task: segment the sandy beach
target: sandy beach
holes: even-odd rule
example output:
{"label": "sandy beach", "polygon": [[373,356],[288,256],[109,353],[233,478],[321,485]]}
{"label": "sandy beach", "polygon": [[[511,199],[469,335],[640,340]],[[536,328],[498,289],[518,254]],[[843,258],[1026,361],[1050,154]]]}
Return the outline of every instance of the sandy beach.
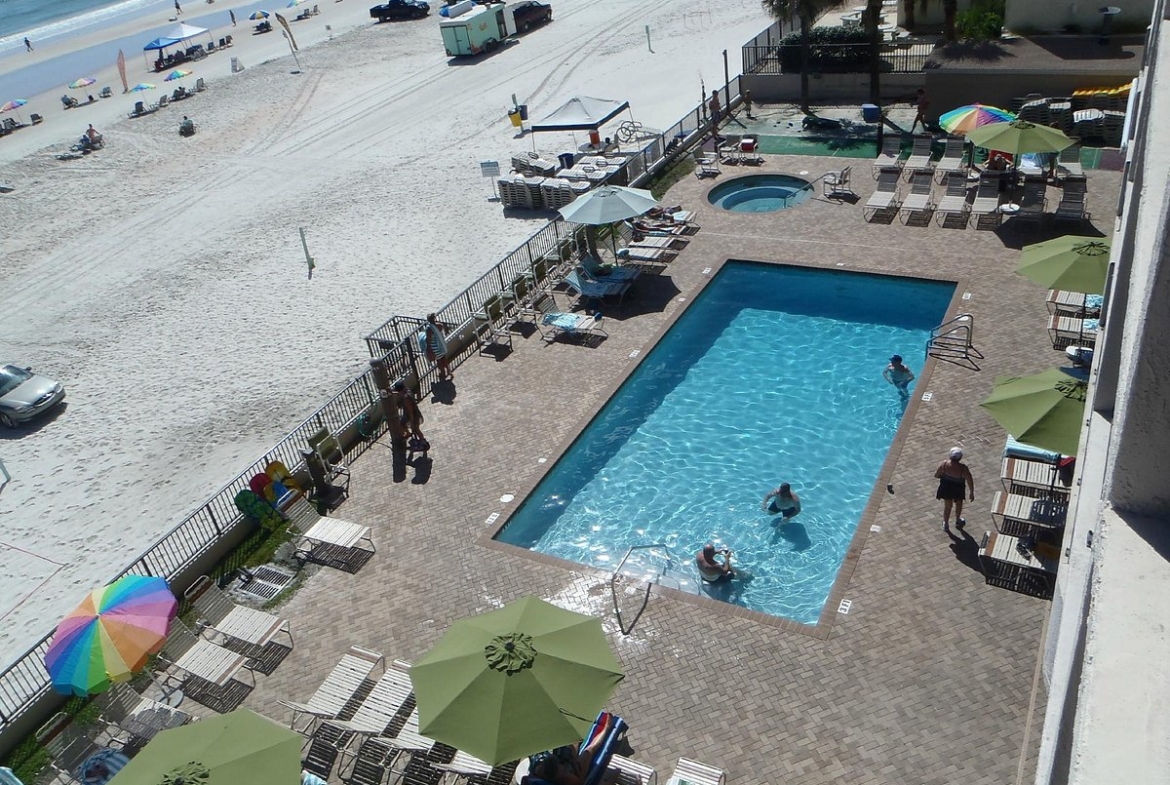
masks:
{"label": "sandy beach", "polygon": [[[375,26],[364,3],[320,3],[321,15],[292,25],[300,46],[300,74],[280,33],[252,37],[250,25],[214,28],[215,38],[232,31],[237,46],[189,66],[209,83],[207,92],[141,119],[125,118],[138,96],[123,95],[112,65],[92,76],[117,87],[115,97],[64,112],[57,97],[78,73],[61,73],[61,86],[32,97],[23,111],[43,113],[47,122],[0,139],[0,178],[17,189],[0,197],[4,257],[0,272],[0,358],[31,366],[68,386],[68,405],[32,427],[0,432],[0,456],[14,478],[0,492],[0,664],[10,661],[52,628],[92,584],[102,583],[366,366],[362,337],[394,313],[419,315],[447,301],[548,219],[541,216],[504,216],[477,164],[532,148],[532,138],[519,139],[506,116],[514,93],[537,119],[577,94],[629,100],[635,120],[664,128],[699,101],[701,77],[709,89],[722,82],[724,48],[738,73],[739,46],[768,23],[755,0],[554,1],[554,21],[488,58],[450,63],[440,42],[437,19]],[[58,161],[52,155],[77,139],[90,122],[104,133],[107,147],[79,161]],[[127,53],[131,84],[148,78],[139,47]],[[308,279],[297,228],[304,227],[318,268]],[[555,154],[574,140],[540,135],[536,147]],[[0,59],[1,77],[19,79],[18,56]],[[197,122],[197,135],[182,139],[176,131],[183,114]],[[74,50],[99,44],[96,33],[71,43]],[[107,40],[135,33],[124,26],[103,33]],[[240,58],[247,70],[230,75],[231,55]],[[212,6],[188,7],[189,22]],[[64,49],[37,57],[69,57]],[[227,4],[213,8],[226,22]]]}

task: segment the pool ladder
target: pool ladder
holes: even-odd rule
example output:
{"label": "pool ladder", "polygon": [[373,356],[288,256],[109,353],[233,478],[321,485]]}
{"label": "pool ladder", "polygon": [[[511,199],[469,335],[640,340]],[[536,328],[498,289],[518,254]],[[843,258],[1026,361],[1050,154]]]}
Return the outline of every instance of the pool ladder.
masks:
{"label": "pool ladder", "polygon": [[[609,582],[615,615],[623,635],[629,635],[647,605],[652,587],[657,584],[688,593],[700,594],[697,577],[682,570],[681,563],[677,562],[667,545],[664,542],[631,546],[612,572]],[[644,571],[638,576],[625,575],[624,577],[637,577],[645,580],[645,591],[641,592],[631,586],[624,591],[629,594],[642,593],[642,598],[640,606],[627,627],[623,619],[617,586],[624,567],[635,551],[658,551],[665,557],[661,564],[661,568],[656,567],[651,571]]]}
{"label": "pool ladder", "polygon": [[974,360],[985,357],[973,346],[974,317],[969,313],[962,313],[932,329],[926,347],[926,355],[954,362],[961,362],[977,369]]}

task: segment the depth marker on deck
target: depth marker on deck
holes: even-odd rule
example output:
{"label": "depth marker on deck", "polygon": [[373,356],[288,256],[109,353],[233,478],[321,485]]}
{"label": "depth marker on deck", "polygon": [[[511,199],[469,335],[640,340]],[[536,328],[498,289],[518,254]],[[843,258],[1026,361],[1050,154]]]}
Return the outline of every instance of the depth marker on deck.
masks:
{"label": "depth marker on deck", "polygon": [[838,607],[838,613],[843,615],[847,615],[851,608],[852,600],[848,599],[842,599]]}
{"label": "depth marker on deck", "polygon": [[924,392],[921,398],[924,401],[931,401],[933,398],[933,393],[928,391],[929,392]]}
{"label": "depth marker on deck", "polygon": [[881,532],[881,526],[876,524],[872,524],[870,528],[870,532],[877,533]]}
{"label": "depth marker on deck", "polygon": [[491,525],[493,522],[498,519],[500,514],[497,512],[492,514],[486,519],[485,524]]}
{"label": "depth marker on deck", "polygon": [[841,267],[845,266],[845,263],[843,262],[839,262],[835,264],[837,265],[835,266]]}
{"label": "depth marker on deck", "polygon": [[547,458],[546,458],[543,457],[538,459],[538,463],[542,464],[546,462],[547,462]]}
{"label": "depth marker on deck", "polygon": [[970,300],[972,296],[970,292],[965,292],[962,296],[963,301],[964,300]]}
{"label": "depth marker on deck", "polygon": [[638,357],[640,354],[640,349],[634,349],[628,356],[628,358],[632,359]]}
{"label": "depth marker on deck", "polygon": [[702,274],[705,275],[710,275],[712,270],[712,268],[711,267],[707,267],[703,269]]}

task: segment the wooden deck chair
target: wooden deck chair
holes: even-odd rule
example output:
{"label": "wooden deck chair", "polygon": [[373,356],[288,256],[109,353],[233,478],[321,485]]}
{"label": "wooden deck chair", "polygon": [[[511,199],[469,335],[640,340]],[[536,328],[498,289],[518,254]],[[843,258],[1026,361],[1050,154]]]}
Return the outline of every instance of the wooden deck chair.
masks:
{"label": "wooden deck chair", "polygon": [[686,758],[680,757],[666,785],[723,785],[726,780],[726,774],[721,770]]}
{"label": "wooden deck chair", "polygon": [[100,717],[108,725],[111,738],[123,747],[135,740],[146,742],[162,731],[184,725],[192,721],[192,715],[145,697],[137,692],[127,683],[112,684],[110,688],[96,699]]}
{"label": "wooden deck chair", "polygon": [[166,667],[161,682],[165,693],[167,684],[174,679],[185,680],[192,677],[218,688],[226,688],[241,670],[247,670],[255,686],[255,676],[249,664],[248,656],[226,649],[196,635],[182,622],[176,618],[172,623],[165,643],[159,655],[159,662]]}
{"label": "wooden deck chair", "polygon": [[[280,700],[280,704],[293,711],[289,727],[303,735],[314,727],[320,720],[337,719],[379,664],[385,673],[385,659],[381,653],[354,646],[350,648],[309,699],[303,703]],[[301,716],[309,717],[308,723],[302,728],[297,729],[296,724]]]}
{"label": "wooden deck chair", "polygon": [[289,648],[293,648],[293,639],[290,622],[275,615],[235,603],[219,589],[209,576],[203,574],[184,593],[185,598],[189,601],[204,624],[204,631],[211,631],[230,641],[234,641],[254,656],[259,656],[266,645],[282,632],[288,636]]}
{"label": "wooden deck chair", "polygon": [[888,134],[884,136],[881,149],[872,163],[872,172],[874,179],[878,179],[883,171],[892,168],[900,171],[903,165],[901,158],[902,152],[902,139],[900,135],[892,135]]}

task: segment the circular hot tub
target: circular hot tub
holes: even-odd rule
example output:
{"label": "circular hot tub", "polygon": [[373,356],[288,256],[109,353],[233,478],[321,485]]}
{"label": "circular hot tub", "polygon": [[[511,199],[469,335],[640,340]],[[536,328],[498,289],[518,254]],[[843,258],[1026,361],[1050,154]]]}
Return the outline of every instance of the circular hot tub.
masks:
{"label": "circular hot tub", "polygon": [[725,210],[746,213],[765,213],[791,208],[803,203],[811,197],[812,189],[808,180],[795,176],[780,174],[755,174],[736,178],[718,185],[709,192],[707,198],[710,203]]}

